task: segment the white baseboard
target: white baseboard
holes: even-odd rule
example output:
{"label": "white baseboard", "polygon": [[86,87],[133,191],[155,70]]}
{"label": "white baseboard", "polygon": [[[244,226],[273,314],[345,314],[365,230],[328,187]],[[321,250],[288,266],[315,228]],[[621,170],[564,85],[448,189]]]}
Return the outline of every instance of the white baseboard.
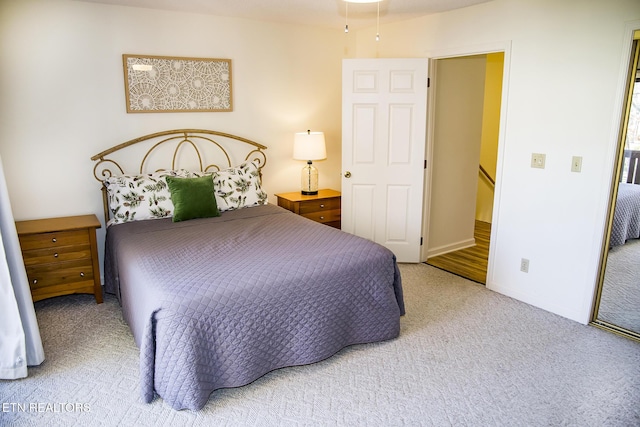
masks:
{"label": "white baseboard", "polygon": [[441,255],[463,249],[475,246],[476,245],[475,238],[469,239],[438,247],[429,249],[427,252],[427,258],[429,258]]}

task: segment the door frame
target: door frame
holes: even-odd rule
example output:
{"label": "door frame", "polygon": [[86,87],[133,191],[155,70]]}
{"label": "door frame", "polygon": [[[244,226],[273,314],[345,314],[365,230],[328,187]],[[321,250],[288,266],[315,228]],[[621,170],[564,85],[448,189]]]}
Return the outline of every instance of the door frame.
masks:
{"label": "door frame", "polygon": [[[490,290],[494,282],[493,278],[495,249],[498,238],[498,231],[501,197],[507,118],[507,110],[510,76],[511,40],[507,41],[429,51],[425,55],[429,60],[429,77],[435,80],[435,60],[500,52],[504,52],[504,60],[499,132],[497,154],[494,198],[490,239],[494,244],[490,245],[487,273],[486,287]],[[424,198],[423,217],[424,243],[421,250],[421,259],[426,262],[428,243],[428,228],[430,220],[430,215],[432,188],[432,170],[431,166],[433,159],[434,137],[434,116],[436,99],[434,90],[429,90],[427,104],[427,143],[426,152],[427,168],[424,185],[426,198]]]}

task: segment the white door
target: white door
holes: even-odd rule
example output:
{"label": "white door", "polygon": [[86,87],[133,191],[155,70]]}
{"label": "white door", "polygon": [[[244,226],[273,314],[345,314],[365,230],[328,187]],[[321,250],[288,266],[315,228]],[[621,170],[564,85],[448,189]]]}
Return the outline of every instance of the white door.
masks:
{"label": "white door", "polygon": [[424,187],[427,106],[427,85],[428,59],[345,59],[343,63],[343,107],[342,160],[343,164],[342,193],[342,230],[378,242],[393,251],[399,262],[420,262]]}

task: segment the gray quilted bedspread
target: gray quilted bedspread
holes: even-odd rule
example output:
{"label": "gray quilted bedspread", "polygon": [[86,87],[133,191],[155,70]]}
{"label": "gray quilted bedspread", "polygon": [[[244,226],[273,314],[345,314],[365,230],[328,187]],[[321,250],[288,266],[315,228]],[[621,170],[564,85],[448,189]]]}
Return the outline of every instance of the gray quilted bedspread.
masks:
{"label": "gray quilted bedspread", "polygon": [[107,233],[105,257],[105,288],[119,296],[124,316],[140,349],[141,391],[145,402],[153,401],[156,393],[174,408],[197,410],[203,407],[215,389],[245,385],[274,369],[320,361],[353,344],[375,342],[398,337],[404,307],[400,275],[394,255],[384,247],[369,241],[306,219],[273,205],[266,205],[221,213],[222,217],[173,223],[170,219],[147,220],[110,226]]}
{"label": "gray quilted bedspread", "polygon": [[610,246],[614,246],[623,245],[628,239],[635,239],[640,237],[640,185],[624,183],[619,183],[618,192],[610,240]]}

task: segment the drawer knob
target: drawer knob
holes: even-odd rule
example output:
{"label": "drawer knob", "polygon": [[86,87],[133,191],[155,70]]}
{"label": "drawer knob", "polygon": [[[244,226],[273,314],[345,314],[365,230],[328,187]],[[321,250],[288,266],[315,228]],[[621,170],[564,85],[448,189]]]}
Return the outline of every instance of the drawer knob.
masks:
{"label": "drawer knob", "polygon": [[320,216],[320,219],[323,220],[325,219],[324,216]]}
{"label": "drawer knob", "polygon": [[55,243],[57,242],[57,239],[56,238],[52,238],[52,242]]}
{"label": "drawer knob", "polygon": [[54,257],[57,258],[59,256],[58,253],[54,253]]}
{"label": "drawer knob", "polygon": [[324,208],[326,206],[324,204],[320,204],[320,208]]}
{"label": "drawer knob", "polygon": [[80,277],[84,277],[85,276],[84,272],[81,272],[80,275]]}
{"label": "drawer knob", "polygon": [[34,284],[34,285],[38,283],[38,280],[37,279],[33,279],[32,283]]}

